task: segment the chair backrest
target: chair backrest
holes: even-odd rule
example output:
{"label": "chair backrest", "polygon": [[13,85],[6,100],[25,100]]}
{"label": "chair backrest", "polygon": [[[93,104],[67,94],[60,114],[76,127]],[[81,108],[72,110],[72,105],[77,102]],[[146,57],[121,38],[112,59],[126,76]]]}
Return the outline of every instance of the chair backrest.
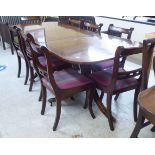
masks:
{"label": "chair backrest", "polygon": [[24,17],[20,17],[21,23],[22,24],[41,24],[42,22],[41,18],[39,17],[41,16],[22,16]]}
{"label": "chair backrest", "polygon": [[8,23],[6,23],[0,22],[1,35],[2,37],[3,42],[5,42],[9,44],[12,43],[11,37],[9,29]]}
{"label": "chair backrest", "polygon": [[119,46],[116,50],[114,60],[114,62],[112,76],[111,83],[111,87],[108,87],[113,90],[114,90],[116,85],[116,81],[118,80],[129,79],[134,77],[138,77],[138,80],[141,80],[142,68],[142,66],[138,67],[138,69],[131,69],[130,71],[126,71],[120,68],[121,66],[121,62],[123,58],[123,57],[127,57],[133,55],[138,54],[143,52],[143,47],[139,47],[125,48],[121,46]]}
{"label": "chair backrest", "polygon": [[12,43],[16,51],[19,50],[21,51],[22,50],[20,45],[20,41],[19,34],[20,29],[15,26],[9,26],[9,29],[11,37]]}
{"label": "chair backrest", "polygon": [[103,26],[103,24],[99,24],[99,25],[87,22],[84,22],[83,24],[83,28],[86,30],[98,33],[100,34],[102,26]]}
{"label": "chair backrest", "polygon": [[[155,38],[151,38],[153,39],[148,39],[143,41],[143,46],[141,47],[126,48],[122,47],[118,47],[115,54],[113,70],[112,78],[112,82],[111,87],[114,88],[115,86],[116,80],[126,79],[130,79],[128,78],[139,76],[139,80],[141,80],[141,90],[143,90],[147,88],[149,76],[151,66],[152,62],[153,51],[155,46]],[[127,57],[131,55],[137,54],[141,53],[142,53],[142,64],[140,68],[124,72],[121,70],[120,72],[121,61],[123,57]]]}
{"label": "chair backrest", "polygon": [[[19,33],[20,39],[21,37],[21,42],[23,49],[23,50],[25,54],[25,56],[28,62],[29,60],[29,62],[33,59],[32,52],[32,51],[30,47],[29,42],[31,42],[37,46],[37,47],[41,47],[37,44],[36,44],[34,39],[32,35],[29,33],[26,35],[22,33]],[[42,54],[38,53],[39,56],[42,56],[40,55]]]}
{"label": "chair backrest", "polygon": [[112,24],[110,24],[108,30],[107,34],[108,33],[110,35],[117,36],[118,37],[122,37],[122,34],[126,34],[127,35],[127,39],[131,39],[132,31],[133,33],[134,28],[126,29],[127,28],[116,27]]}
{"label": "chair backrest", "polygon": [[147,39],[143,41],[143,59],[142,57],[143,62],[142,60],[143,64],[142,62],[143,68],[142,79],[141,90],[142,90],[146,89],[148,85],[148,81],[151,67],[153,57],[153,53],[155,45],[155,38],[150,38],[152,39]]}
{"label": "chair backrest", "polygon": [[[10,26],[9,28],[11,35],[12,40],[14,47],[16,50],[16,51],[19,50],[21,51],[24,57],[27,62],[30,60],[31,60],[31,55],[30,58],[27,54],[26,45],[24,39],[25,41],[26,37],[20,28],[19,28],[15,26]],[[18,55],[18,52],[17,53]]]}
{"label": "chair backrest", "polygon": [[73,26],[75,26],[81,28],[82,28],[82,20],[73,19],[69,18],[69,24]]}
{"label": "chair backrest", "polygon": [[41,49],[41,51],[45,56],[47,63],[47,68],[48,78],[50,82],[54,92],[55,92],[55,94],[62,92],[61,91],[61,90],[57,85],[55,81],[54,74],[55,70],[54,69],[54,65],[52,61],[51,62],[52,57],[55,57],[55,54],[48,50],[46,47],[42,46]]}
{"label": "chair backrest", "polygon": [[[54,74],[53,76],[55,69],[54,71],[54,66],[52,61],[51,60],[52,57],[55,56],[54,54],[49,51],[46,47],[42,46],[41,48],[37,45],[32,43],[32,42],[27,40],[29,44],[32,54],[32,58],[34,65],[36,71],[40,78],[41,79],[43,78],[47,79],[48,77],[49,82],[50,82],[53,89],[54,93],[60,92],[61,91],[58,87],[55,81]],[[40,54],[44,57],[47,63],[47,68],[43,67],[39,60]]]}
{"label": "chair backrest", "polygon": [[39,57],[43,57],[45,58],[44,54],[41,51],[41,46],[35,43],[34,40],[33,36],[32,35],[28,33],[26,37],[26,39],[24,39],[25,45],[25,49],[27,53],[27,55],[29,55],[33,58],[31,59],[33,62],[33,66],[37,73],[40,79],[40,80],[44,77],[48,78],[47,77],[47,67],[42,65],[39,60]]}
{"label": "chair backrest", "polygon": [[58,23],[65,24],[69,24],[69,16],[59,16],[58,21]]}

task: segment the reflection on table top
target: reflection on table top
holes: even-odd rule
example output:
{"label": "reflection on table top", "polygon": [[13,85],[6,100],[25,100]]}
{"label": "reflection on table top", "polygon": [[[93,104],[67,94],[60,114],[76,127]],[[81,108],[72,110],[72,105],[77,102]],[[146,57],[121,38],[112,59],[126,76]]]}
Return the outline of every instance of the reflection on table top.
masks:
{"label": "reflection on table top", "polygon": [[148,33],[144,36],[147,38],[155,38],[155,32],[151,32],[153,33]]}
{"label": "reflection on table top", "polygon": [[83,63],[93,63],[97,62],[114,57],[116,49],[118,46],[131,47],[137,47],[141,45],[137,42],[133,42],[129,40],[116,37],[105,34],[100,35],[93,32],[91,32],[70,26],[66,25],[58,25],[58,23],[54,22],[47,22],[49,23],[44,23],[40,26],[41,25],[25,26],[24,28],[24,32],[27,33],[31,33],[34,37],[36,41],[37,42],[41,45],[46,45],[49,50],[62,59],[69,62],[82,64]]}

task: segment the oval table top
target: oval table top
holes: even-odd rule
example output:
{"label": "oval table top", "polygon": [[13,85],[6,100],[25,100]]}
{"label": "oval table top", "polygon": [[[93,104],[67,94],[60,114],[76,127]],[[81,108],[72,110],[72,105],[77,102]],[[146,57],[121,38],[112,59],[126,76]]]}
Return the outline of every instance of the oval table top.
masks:
{"label": "oval table top", "polygon": [[84,30],[74,27],[67,25],[60,25],[56,22],[48,22],[46,23],[42,23],[42,25],[37,25],[27,26],[21,27],[23,28],[25,33],[31,33],[34,37],[36,42],[47,47],[48,49],[61,59],[68,62],[76,64],[88,64],[102,61],[110,58],[114,58],[116,49],[118,46],[131,47],[140,47],[141,45],[140,43],[125,39],[105,34],[100,35],[96,33]]}

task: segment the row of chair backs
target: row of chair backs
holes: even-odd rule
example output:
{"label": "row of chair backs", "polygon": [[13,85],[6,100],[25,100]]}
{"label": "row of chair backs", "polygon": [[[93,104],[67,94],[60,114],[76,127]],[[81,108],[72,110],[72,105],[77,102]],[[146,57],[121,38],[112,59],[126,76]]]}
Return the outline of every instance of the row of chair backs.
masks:
{"label": "row of chair backs", "polygon": [[100,34],[101,29],[103,25],[104,24],[100,24],[98,26],[95,22],[95,18],[93,16],[93,19],[89,18],[91,19],[87,18],[78,18],[78,16],[76,17],[71,17],[67,16],[69,17],[64,16],[60,16],[59,19],[59,23],[65,24],[69,24],[73,26],[80,27],[78,28],[84,29],[86,30],[95,32]]}
{"label": "row of chair backs", "polygon": [[95,17],[93,16],[59,16],[59,22],[64,24],[68,24],[69,23],[69,19],[72,19],[82,21],[88,22],[94,24],[96,24],[95,19]]}
{"label": "row of chair backs", "polygon": [[99,25],[87,22],[84,22],[83,25],[83,29],[90,31],[95,32],[100,34],[102,26],[104,25],[100,23]]}
{"label": "row of chair backs", "polygon": [[1,22],[6,23],[8,23],[10,25],[25,24],[40,24],[43,20],[44,17],[36,16],[0,16]]}
{"label": "row of chair backs", "polygon": [[16,51],[18,50],[22,50],[20,45],[22,44],[20,44],[19,33],[20,29],[15,26],[10,26],[9,29],[11,37],[12,42]]}

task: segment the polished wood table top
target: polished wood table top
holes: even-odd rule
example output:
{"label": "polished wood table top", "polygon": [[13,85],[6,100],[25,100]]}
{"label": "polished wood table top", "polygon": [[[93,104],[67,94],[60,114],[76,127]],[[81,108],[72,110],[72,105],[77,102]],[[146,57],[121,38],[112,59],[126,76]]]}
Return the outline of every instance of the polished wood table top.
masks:
{"label": "polished wood table top", "polygon": [[60,25],[56,22],[48,22],[46,23],[42,23],[42,25],[40,25],[24,26],[22,27],[25,33],[31,33],[34,37],[36,41],[37,42],[41,45],[46,45],[48,49],[52,52],[57,56],[65,61],[76,64],[88,64],[102,61],[114,57],[116,49],[118,46],[131,47],[138,47],[142,45],[140,44],[129,40],[116,37],[105,34],[100,35],[93,32],[91,32],[70,26],[66,25]]}
{"label": "polished wood table top", "polygon": [[153,33],[146,33],[145,36],[147,38],[155,38],[155,32],[151,32]]}

